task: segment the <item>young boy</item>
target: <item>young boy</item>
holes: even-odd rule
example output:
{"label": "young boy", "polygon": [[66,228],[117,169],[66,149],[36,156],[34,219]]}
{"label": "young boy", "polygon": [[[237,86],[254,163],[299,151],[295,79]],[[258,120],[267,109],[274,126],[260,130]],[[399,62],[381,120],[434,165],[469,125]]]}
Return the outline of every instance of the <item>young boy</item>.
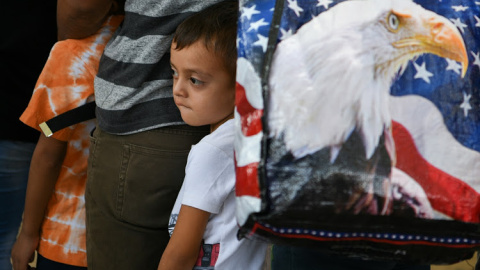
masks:
{"label": "young boy", "polygon": [[[28,181],[23,226],[12,251],[13,269],[20,270],[30,269],[28,264],[33,258],[34,252],[38,251],[37,269],[56,270],[72,270],[87,269],[84,195],[86,178],[87,160],[89,152],[89,134],[95,125],[93,120],[88,120],[58,131],[50,137],[41,135],[34,151]],[[57,42],[52,49],[50,55],[38,80],[28,107],[21,116],[20,120],[31,127],[40,130],[40,124],[56,116],[93,100],[93,85],[100,57],[107,42],[123,19],[123,15],[116,15],[108,18],[101,29],[94,35],[81,40],[68,40]]]}
{"label": "young boy", "polygon": [[170,227],[174,227],[173,233],[159,264],[158,270],[173,269],[260,269],[264,261],[267,244],[243,239],[239,241],[236,237],[238,227],[235,218],[235,213],[234,133],[233,118],[234,114],[236,55],[236,25],[238,13],[238,2],[227,1],[212,6],[186,19],[176,30],[171,48],[171,64],[173,72],[173,92],[175,103],[179,109],[183,120],[191,126],[211,125],[211,134],[205,137],[196,145],[192,147],[187,162],[185,179],[172,212]]}

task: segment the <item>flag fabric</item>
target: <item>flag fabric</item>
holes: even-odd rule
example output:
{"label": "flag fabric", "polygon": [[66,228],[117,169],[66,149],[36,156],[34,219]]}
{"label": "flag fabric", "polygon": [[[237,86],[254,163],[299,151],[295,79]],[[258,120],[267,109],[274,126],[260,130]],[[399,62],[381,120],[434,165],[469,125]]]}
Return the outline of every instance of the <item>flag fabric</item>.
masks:
{"label": "flag fabric", "polygon": [[[448,20],[460,34],[468,59],[463,63],[431,53],[425,53],[410,59],[405,67],[400,67],[389,88],[387,104],[390,119],[371,159],[363,157],[360,145],[365,141],[357,127],[339,150],[335,147],[317,149],[299,157],[289,149],[284,136],[272,136],[269,115],[277,104],[271,104],[270,80],[272,57],[279,44],[295,35],[301,27],[317,17],[327,15],[336,6],[349,1],[327,0],[294,0],[276,1],[242,0],[240,6],[237,47],[236,141],[235,139],[237,215],[241,236],[253,235],[270,241],[295,245],[312,246],[341,254],[353,254],[379,259],[406,260],[425,263],[451,263],[470,257],[480,246],[480,119],[480,2],[472,0],[413,0],[425,10]],[[338,15],[331,20],[342,20]],[[314,110],[305,106],[307,113]],[[372,164],[373,157],[380,161]],[[365,2],[380,0],[357,0]],[[389,3],[396,0],[382,0]]]}

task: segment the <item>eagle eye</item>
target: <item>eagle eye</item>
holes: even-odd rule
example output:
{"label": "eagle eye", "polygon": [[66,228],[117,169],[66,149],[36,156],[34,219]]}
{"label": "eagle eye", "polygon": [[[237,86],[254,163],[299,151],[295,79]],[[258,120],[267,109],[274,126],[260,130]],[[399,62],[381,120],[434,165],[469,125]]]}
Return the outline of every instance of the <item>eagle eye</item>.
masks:
{"label": "eagle eye", "polygon": [[387,24],[389,29],[393,31],[397,31],[399,27],[400,23],[399,19],[395,14],[391,13],[390,13],[387,18]]}

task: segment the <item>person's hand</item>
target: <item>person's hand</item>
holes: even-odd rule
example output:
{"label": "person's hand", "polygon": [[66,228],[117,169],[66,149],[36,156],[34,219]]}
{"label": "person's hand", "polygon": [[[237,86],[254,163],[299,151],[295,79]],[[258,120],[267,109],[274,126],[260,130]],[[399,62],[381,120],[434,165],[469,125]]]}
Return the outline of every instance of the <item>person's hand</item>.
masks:
{"label": "person's hand", "polygon": [[29,266],[29,263],[33,262],[36,249],[39,243],[39,239],[40,239],[38,235],[28,235],[25,233],[21,232],[16,241],[12,249],[11,255],[13,268],[15,270],[27,270],[34,269]]}

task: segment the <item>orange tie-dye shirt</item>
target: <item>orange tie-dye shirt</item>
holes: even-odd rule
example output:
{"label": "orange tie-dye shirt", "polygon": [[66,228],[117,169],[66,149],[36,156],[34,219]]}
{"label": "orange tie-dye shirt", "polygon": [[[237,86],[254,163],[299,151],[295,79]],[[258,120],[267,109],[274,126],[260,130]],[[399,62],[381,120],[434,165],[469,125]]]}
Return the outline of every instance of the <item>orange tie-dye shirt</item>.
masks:
{"label": "orange tie-dye shirt", "polygon": [[[66,264],[87,267],[84,193],[87,174],[87,162],[89,151],[89,134],[95,125],[94,120],[89,120],[58,131],[51,136],[55,139],[68,142],[66,154],[54,191],[48,205],[41,231],[41,237],[38,252],[47,259]],[[93,100],[94,96],[94,79],[97,72],[100,58],[106,44],[122,20],[124,16],[112,16],[95,35],[81,40],[68,40],[57,42],[52,49],[49,57],[35,87],[30,103],[20,118],[22,122],[38,130],[40,124],[62,113],[75,108]]]}

